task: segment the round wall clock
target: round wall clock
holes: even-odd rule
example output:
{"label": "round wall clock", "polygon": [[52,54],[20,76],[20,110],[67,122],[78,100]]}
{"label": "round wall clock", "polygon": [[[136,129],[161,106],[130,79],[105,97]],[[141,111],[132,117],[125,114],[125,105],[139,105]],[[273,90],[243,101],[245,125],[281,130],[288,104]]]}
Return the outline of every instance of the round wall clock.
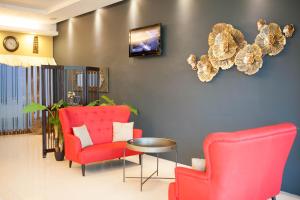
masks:
{"label": "round wall clock", "polygon": [[3,43],[4,48],[8,51],[13,52],[17,50],[19,46],[19,43],[17,39],[13,36],[8,36],[4,38]]}

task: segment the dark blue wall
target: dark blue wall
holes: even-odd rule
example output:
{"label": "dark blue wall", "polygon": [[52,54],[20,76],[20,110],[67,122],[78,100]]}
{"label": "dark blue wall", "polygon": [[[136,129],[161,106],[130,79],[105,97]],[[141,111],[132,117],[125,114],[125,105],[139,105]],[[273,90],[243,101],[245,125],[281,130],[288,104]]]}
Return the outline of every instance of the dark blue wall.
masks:
{"label": "dark blue wall", "polygon": [[[180,161],[189,165],[191,158],[202,155],[202,140],[209,133],[217,131],[230,131],[271,124],[284,121],[290,121],[300,125],[300,38],[297,32],[294,38],[288,40],[285,50],[278,56],[264,58],[264,67],[254,76],[247,76],[239,72],[234,68],[227,71],[221,71],[211,83],[205,84],[201,83],[187,64],[186,59],[190,53],[205,54],[208,48],[207,38],[213,24],[220,22],[230,23],[241,30],[249,43],[253,42],[257,33],[256,21],[261,18],[284,25],[290,23],[295,24],[296,28],[300,26],[300,1],[294,0],[145,0],[130,0],[58,24],[59,36],[54,39],[54,55],[58,64],[73,65],[79,65],[106,66],[110,68],[110,96],[121,102],[128,102],[138,107],[141,113],[137,121],[137,126],[143,128],[146,136],[170,137],[178,140]],[[128,29],[160,22],[163,24],[164,40],[164,55],[159,57],[133,58],[128,58]],[[297,138],[284,173],[283,190],[300,195],[300,137]]]}

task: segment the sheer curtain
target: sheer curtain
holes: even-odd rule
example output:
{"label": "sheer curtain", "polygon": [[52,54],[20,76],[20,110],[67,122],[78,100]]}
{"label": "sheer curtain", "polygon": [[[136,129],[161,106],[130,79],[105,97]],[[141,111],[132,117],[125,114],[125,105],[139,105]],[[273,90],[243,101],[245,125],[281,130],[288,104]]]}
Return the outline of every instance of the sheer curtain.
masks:
{"label": "sheer curtain", "polygon": [[41,81],[40,77],[41,71],[40,67],[20,67],[10,66],[6,64],[0,64],[0,133],[11,133],[26,132],[31,127],[33,119],[39,117],[41,113],[29,114],[25,114],[21,111],[26,104],[33,102],[41,103]]}

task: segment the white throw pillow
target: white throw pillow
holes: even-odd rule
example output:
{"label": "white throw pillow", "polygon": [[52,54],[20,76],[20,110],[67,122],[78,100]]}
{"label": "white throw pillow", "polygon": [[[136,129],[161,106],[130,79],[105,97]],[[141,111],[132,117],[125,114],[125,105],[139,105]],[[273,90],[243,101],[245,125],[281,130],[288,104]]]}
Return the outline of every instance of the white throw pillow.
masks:
{"label": "white throw pillow", "polygon": [[204,159],[196,158],[192,158],[192,167],[193,169],[201,171],[205,171],[206,169],[206,160]]}
{"label": "white throw pillow", "polygon": [[122,141],[127,141],[133,139],[133,132],[134,122],[124,123],[117,122],[113,122],[113,142]]}
{"label": "white throw pillow", "polygon": [[73,127],[73,131],[75,136],[76,136],[80,139],[82,147],[83,148],[88,146],[93,145],[93,143],[91,139],[90,135],[86,126],[87,125],[83,125],[79,127]]}

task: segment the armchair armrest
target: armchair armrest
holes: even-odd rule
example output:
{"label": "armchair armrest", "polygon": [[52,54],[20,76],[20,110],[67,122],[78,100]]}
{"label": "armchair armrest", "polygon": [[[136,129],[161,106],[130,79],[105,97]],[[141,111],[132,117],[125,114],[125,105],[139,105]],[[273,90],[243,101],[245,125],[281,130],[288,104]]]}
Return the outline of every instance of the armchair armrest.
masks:
{"label": "armchair armrest", "polygon": [[66,134],[64,135],[65,145],[65,154],[67,159],[70,160],[79,162],[78,161],[78,155],[82,148],[82,147],[80,139],[75,136],[71,134]]}
{"label": "armchair armrest", "polygon": [[182,167],[178,167],[175,169],[176,183],[176,195],[178,199],[185,199],[194,200],[205,199],[209,199],[209,179],[208,175],[204,172]]}
{"label": "armchair armrest", "polygon": [[142,136],[142,132],[144,132],[140,129],[133,129],[133,138],[141,138]]}

